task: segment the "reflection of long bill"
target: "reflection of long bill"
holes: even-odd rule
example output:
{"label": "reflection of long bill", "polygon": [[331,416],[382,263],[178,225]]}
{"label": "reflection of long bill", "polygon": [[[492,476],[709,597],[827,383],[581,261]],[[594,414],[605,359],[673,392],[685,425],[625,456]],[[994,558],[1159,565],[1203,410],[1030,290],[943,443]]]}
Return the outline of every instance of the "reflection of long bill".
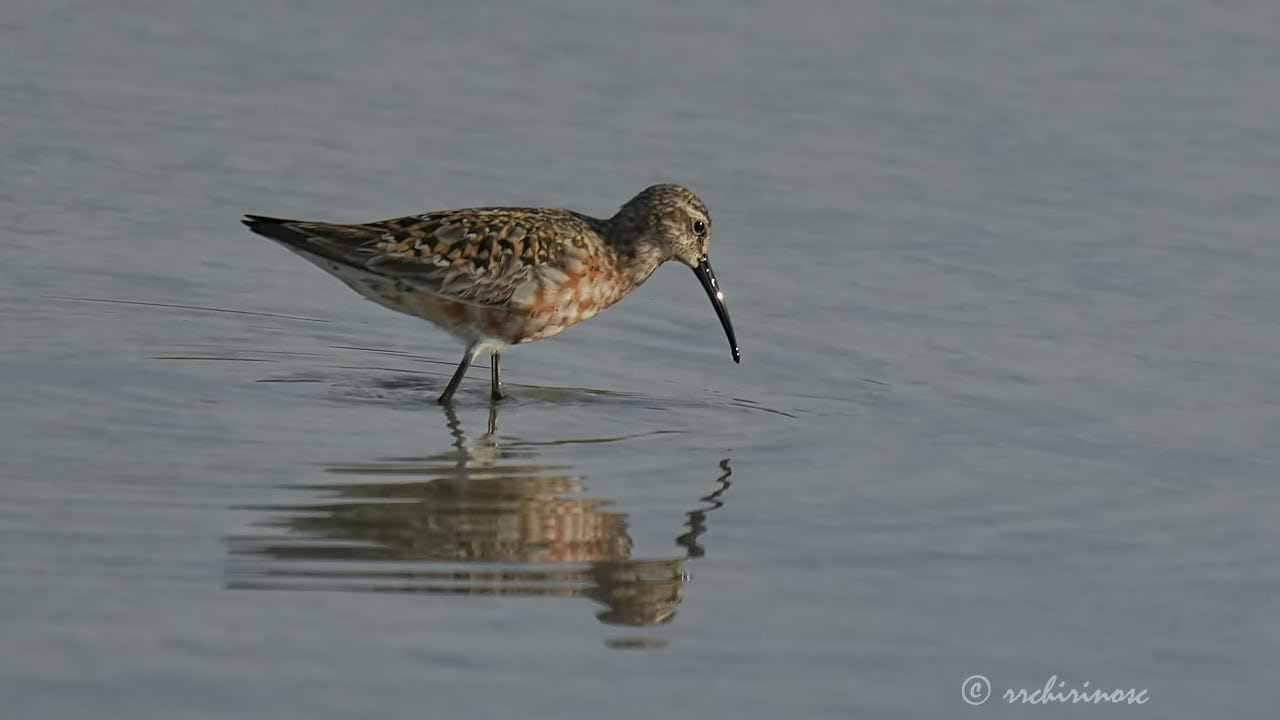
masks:
{"label": "reflection of long bill", "polygon": [[709,263],[707,255],[703,255],[699,260],[698,264],[693,270],[707,293],[710,300],[725,331],[730,345],[733,358],[736,362],[740,362],[740,353],[734,330],[726,308],[723,293],[719,288],[717,279]]}

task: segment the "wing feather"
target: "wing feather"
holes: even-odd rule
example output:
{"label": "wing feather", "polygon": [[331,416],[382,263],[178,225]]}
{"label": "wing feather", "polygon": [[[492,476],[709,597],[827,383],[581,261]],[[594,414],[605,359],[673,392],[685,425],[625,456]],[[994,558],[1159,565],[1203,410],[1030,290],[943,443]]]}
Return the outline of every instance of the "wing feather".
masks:
{"label": "wing feather", "polygon": [[392,278],[398,281],[454,300],[486,305],[512,304],[518,306],[532,302],[547,277],[561,277],[584,269],[598,251],[599,243],[585,241],[600,231],[601,221],[559,209],[523,208],[484,208],[430,213],[356,225],[288,220],[251,216],[244,222],[254,231],[296,249]]}

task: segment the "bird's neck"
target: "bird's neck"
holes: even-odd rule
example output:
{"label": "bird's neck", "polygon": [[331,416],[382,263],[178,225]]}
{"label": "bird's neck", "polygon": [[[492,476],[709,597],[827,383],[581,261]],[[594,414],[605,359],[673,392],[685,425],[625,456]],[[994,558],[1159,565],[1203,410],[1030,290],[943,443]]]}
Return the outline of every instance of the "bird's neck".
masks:
{"label": "bird's neck", "polygon": [[652,220],[644,215],[629,211],[625,205],[616,215],[606,220],[596,220],[600,224],[597,230],[617,257],[618,276],[614,279],[621,293],[628,292],[644,282],[661,264],[671,258],[669,249],[657,240],[652,230]]}
{"label": "bird's neck", "polygon": [[618,265],[624,276],[620,280],[628,291],[641,284],[651,276],[658,266],[670,259],[669,253],[657,243],[650,241],[642,235],[629,242],[615,244],[613,248],[621,261]]}

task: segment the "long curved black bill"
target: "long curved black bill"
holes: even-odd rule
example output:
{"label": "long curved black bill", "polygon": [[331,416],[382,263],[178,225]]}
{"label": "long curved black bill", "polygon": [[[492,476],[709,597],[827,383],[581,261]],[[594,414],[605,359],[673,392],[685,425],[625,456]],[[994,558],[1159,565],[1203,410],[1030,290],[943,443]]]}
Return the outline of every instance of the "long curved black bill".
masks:
{"label": "long curved black bill", "polygon": [[733,357],[736,363],[740,361],[740,352],[733,327],[725,305],[724,293],[720,290],[717,279],[711,267],[707,256],[703,255],[699,260],[697,266],[693,268],[695,274],[701,283],[709,298],[726,333]]}

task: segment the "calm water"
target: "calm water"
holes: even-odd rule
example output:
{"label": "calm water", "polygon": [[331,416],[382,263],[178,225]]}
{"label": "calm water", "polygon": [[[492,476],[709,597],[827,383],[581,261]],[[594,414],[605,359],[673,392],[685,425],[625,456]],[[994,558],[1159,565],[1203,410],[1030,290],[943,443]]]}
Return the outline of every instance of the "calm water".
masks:
{"label": "calm water", "polygon": [[[907,0],[769,7],[729,3],[479,3],[434,10],[409,2],[15,2],[0,15],[0,682],[5,718],[700,717],[1270,717],[1280,650],[1280,443],[1280,202],[1280,7],[1272,2]],[[353,221],[476,204],[555,204],[605,216],[647,183],[673,180],[699,191],[717,219],[712,255],[742,341],[743,365],[735,366],[696,279],[673,264],[613,310],[553,340],[505,355],[512,399],[491,410],[478,367],[449,413],[432,404],[462,351],[444,333],[366,302],[308,264],[238,226],[243,211]],[[1042,687],[1054,674],[1071,687],[1147,689],[1145,706],[1010,707],[1001,692]],[[982,674],[996,695],[978,710],[962,701],[961,682]]]}

